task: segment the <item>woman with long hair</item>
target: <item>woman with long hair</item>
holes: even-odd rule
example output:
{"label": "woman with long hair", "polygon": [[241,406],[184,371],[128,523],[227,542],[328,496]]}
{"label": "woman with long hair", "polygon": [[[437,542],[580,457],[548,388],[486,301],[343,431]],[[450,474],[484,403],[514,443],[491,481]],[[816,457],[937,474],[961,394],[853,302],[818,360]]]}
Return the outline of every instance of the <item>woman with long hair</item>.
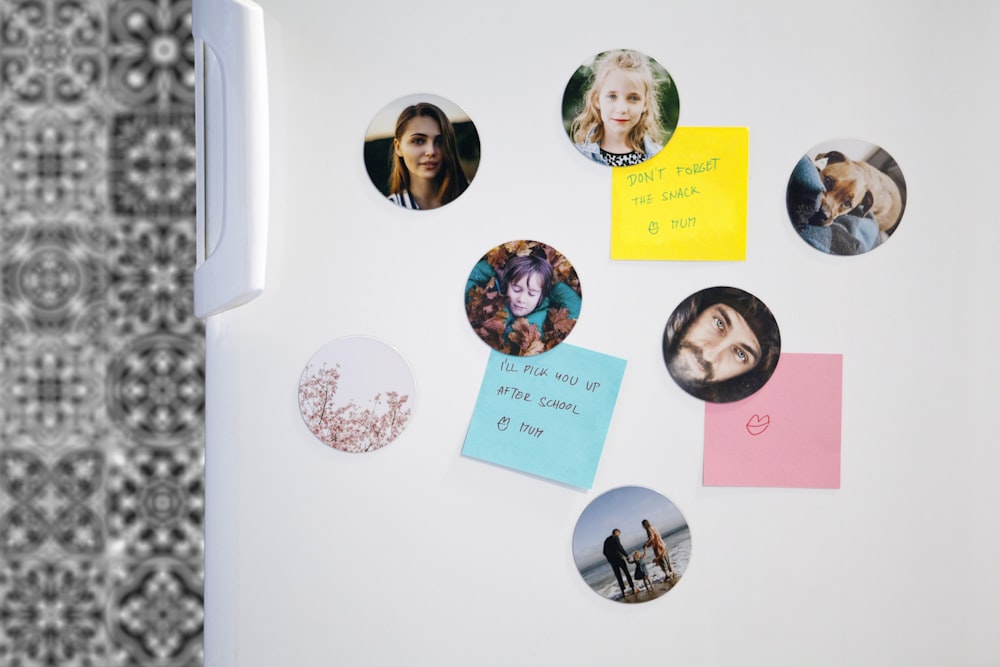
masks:
{"label": "woman with long hair", "polygon": [[409,209],[426,210],[440,207],[457,198],[468,186],[468,180],[459,162],[455,129],[445,113],[435,105],[424,101],[405,107],[396,121],[392,146],[390,153],[389,199],[398,205]]}

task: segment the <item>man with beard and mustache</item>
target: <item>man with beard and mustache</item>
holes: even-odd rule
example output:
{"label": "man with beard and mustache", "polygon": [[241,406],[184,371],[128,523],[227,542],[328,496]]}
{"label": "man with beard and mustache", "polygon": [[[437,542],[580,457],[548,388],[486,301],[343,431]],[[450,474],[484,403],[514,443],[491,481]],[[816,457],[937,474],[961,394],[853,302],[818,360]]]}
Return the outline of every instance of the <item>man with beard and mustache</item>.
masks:
{"label": "man with beard and mustache", "polygon": [[663,354],[669,373],[684,390],[700,399],[713,402],[729,402],[743,399],[757,391],[770,377],[778,361],[780,350],[780,337],[775,319],[764,303],[741,289],[730,287],[714,287],[696,293],[680,304],[668,320],[663,339]]}

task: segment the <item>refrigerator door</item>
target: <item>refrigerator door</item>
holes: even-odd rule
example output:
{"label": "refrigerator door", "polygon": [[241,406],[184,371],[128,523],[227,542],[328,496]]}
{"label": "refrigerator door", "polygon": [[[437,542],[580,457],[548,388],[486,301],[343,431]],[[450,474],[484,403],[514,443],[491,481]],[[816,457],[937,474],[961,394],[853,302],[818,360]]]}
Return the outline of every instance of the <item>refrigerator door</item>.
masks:
{"label": "refrigerator door", "polygon": [[[207,303],[207,352],[206,665],[222,666],[625,664],[988,664],[1000,655],[995,629],[1000,623],[1000,536],[983,509],[1000,506],[993,413],[1000,356],[991,352],[1000,232],[991,205],[1000,93],[988,82],[1000,63],[997,5],[988,1],[951,4],[848,0],[832,6],[737,1],[528,3],[260,0],[266,45],[267,139],[225,137],[252,155],[267,154],[268,184],[229,185],[243,159],[226,162],[226,186],[248,197],[231,224],[267,214],[267,290],[238,308],[220,310]],[[548,242],[573,262],[583,290],[582,312],[567,342],[628,360],[593,490],[574,488],[460,455],[491,350],[470,330],[463,303],[466,280],[479,257],[498,244],[519,238]],[[649,53],[668,69],[680,93],[681,127],[748,127],[750,137],[747,260],[734,262],[611,261],[610,252],[611,172],[581,157],[563,130],[560,108],[563,90],[580,62],[613,47]],[[843,354],[842,482],[839,490],[707,487],[702,484],[705,407],[673,383],[663,364],[661,342],[668,314],[688,294],[717,284],[741,287],[764,299],[780,323],[783,352]],[[865,255],[835,258],[803,244],[789,222],[785,199],[790,173],[809,147],[837,138],[862,138],[889,150],[904,172],[909,194],[902,224],[886,244]],[[651,488],[669,497],[685,515],[693,535],[690,566],[676,589],[648,604],[623,606],[595,595],[575,568],[571,545],[577,518],[598,493],[628,485]],[[314,353],[330,340],[360,333],[390,342],[407,359],[417,383],[412,422],[395,442],[372,453],[350,454],[322,445],[305,426],[298,407],[299,378]],[[472,118],[481,140],[481,163],[466,193],[441,209],[411,212],[388,202],[365,172],[365,131],[385,104],[412,93],[450,99]],[[225,107],[226,119],[259,112],[259,88]],[[217,54],[233,37],[210,43],[197,21],[219,0],[196,0],[195,30]],[[220,304],[236,303],[263,287],[256,279]],[[248,46],[239,50],[249,63],[262,55]]]}
{"label": "refrigerator door", "polygon": [[197,265],[194,275],[196,316],[205,317],[248,302],[263,292],[267,239],[269,144],[267,76],[265,57],[263,14],[258,5],[240,0],[219,0],[193,3],[192,16],[195,45],[196,130],[196,169],[199,198],[197,209]]}

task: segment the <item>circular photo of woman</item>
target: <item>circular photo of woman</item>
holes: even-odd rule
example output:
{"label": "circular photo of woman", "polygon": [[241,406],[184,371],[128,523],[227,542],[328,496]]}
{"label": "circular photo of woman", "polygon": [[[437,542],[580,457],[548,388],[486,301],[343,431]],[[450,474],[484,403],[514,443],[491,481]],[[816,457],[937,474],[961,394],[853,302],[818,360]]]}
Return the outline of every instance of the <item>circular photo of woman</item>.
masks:
{"label": "circular photo of woman", "polygon": [[441,97],[426,94],[407,96],[390,103],[377,114],[370,124],[365,139],[364,156],[367,171],[375,187],[393,204],[409,210],[428,210],[441,207],[456,199],[465,191],[476,174],[480,158],[479,136],[470,118],[460,107]]}
{"label": "circular photo of woman", "polygon": [[798,161],[789,180],[786,196],[786,205],[793,226],[803,240],[816,249],[833,255],[855,255],[868,252],[884,243],[897,229],[905,208],[907,191],[902,172],[895,160],[881,147],[862,141],[846,139],[823,143],[813,148]]}
{"label": "circular photo of woman", "polygon": [[594,499],[581,514],[574,531],[572,546],[574,561],[584,581],[601,597],[623,603],[639,603],[651,601],[663,595],[679,583],[689,563],[691,551],[691,537],[687,522],[676,506],[663,495],[644,487],[626,486],[608,491]]}
{"label": "circular photo of woman", "polygon": [[571,77],[564,91],[562,109],[564,129],[578,151],[594,162],[609,166],[629,166],[641,163],[657,154],[670,139],[677,126],[679,115],[679,96],[670,74],[658,62],[637,51],[620,49],[600,53],[581,65]]}
{"label": "circular photo of woman", "polygon": [[735,287],[712,287],[693,294],[679,304],[667,321],[662,343],[664,359],[669,373],[680,387],[697,398],[710,402],[724,403],[744,399],[760,389],[772,375],[780,357],[780,335],[776,320],[765,304],[753,295]]}
{"label": "circular photo of woman", "polygon": [[307,427],[324,444],[344,452],[361,453],[375,451],[393,442],[405,429],[411,417],[415,390],[412,372],[406,361],[395,348],[380,340],[364,336],[352,336],[331,341],[315,354],[301,375],[298,393],[300,411]]}
{"label": "circular photo of woman", "polygon": [[505,354],[520,356],[531,356],[550,350],[564,340],[573,328],[579,316],[582,302],[580,282],[572,264],[556,249],[538,241],[514,240],[493,248],[475,264],[467,280],[465,299],[467,317],[477,335],[492,348]]}

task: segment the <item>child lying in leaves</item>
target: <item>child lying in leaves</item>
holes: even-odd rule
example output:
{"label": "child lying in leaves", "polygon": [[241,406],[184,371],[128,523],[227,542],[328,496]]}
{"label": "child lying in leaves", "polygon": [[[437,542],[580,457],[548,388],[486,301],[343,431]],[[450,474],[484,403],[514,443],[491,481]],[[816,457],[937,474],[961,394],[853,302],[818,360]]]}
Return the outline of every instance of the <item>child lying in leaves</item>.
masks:
{"label": "child lying in leaves", "polygon": [[498,246],[480,260],[470,274],[466,290],[466,307],[469,320],[476,333],[489,345],[502,353],[521,356],[535,355],[550,349],[564,340],[575,324],[581,308],[580,287],[576,272],[565,258],[551,247],[532,241],[519,241]]}

